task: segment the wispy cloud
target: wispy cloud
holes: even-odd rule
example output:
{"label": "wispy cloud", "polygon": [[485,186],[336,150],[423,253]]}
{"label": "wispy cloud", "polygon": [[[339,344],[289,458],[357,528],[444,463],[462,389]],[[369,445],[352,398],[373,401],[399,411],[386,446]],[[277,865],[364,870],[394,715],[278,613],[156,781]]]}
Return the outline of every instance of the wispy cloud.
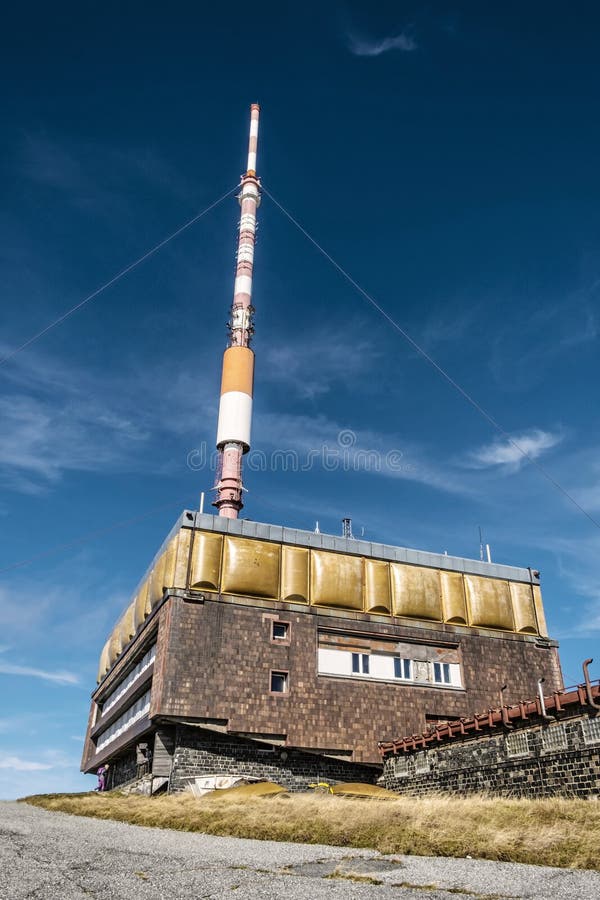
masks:
{"label": "wispy cloud", "polygon": [[18,756],[12,755],[6,755],[0,754],[0,769],[10,769],[18,771],[23,771],[27,772],[31,771],[48,770],[54,767],[51,764],[25,760]]}
{"label": "wispy cloud", "polygon": [[397,50],[403,52],[411,52],[417,50],[417,44],[415,40],[409,33],[405,32],[379,39],[372,39],[350,32],[347,36],[348,47],[353,54],[357,56],[375,57],[390,51]]}
{"label": "wispy cloud", "polygon": [[0,661],[0,674],[19,676],[32,677],[64,685],[78,685],[80,680],[76,674],[68,671],[49,671],[33,667],[17,665]]}
{"label": "wispy cloud", "polygon": [[356,336],[359,329],[355,326],[346,330],[337,328],[296,340],[283,346],[267,346],[266,351],[265,376],[274,383],[289,386],[300,399],[313,399],[327,393],[340,383],[359,383],[361,376],[372,370],[380,354],[373,341]]}
{"label": "wispy cloud", "polygon": [[532,429],[524,433],[512,435],[510,440],[498,440],[470,452],[462,464],[469,468],[481,469],[497,467],[504,467],[513,471],[517,470],[528,460],[524,454],[535,460],[545,452],[560,443],[563,437],[561,434],[544,431],[540,429]]}
{"label": "wispy cloud", "polygon": [[38,185],[60,192],[75,206],[114,213],[115,204],[124,211],[132,194],[131,183],[136,183],[143,188],[150,186],[154,192],[167,192],[181,199],[189,198],[191,187],[176,169],[149,147],[122,147],[68,139],[59,140],[48,135],[28,134],[17,149],[16,168],[19,174]]}

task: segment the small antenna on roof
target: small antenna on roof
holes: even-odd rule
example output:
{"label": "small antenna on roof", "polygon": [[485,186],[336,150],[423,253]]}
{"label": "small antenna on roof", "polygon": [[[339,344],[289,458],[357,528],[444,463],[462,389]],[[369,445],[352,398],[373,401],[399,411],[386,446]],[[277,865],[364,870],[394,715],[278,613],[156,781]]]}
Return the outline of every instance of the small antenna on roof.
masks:
{"label": "small antenna on roof", "polygon": [[484,548],[482,531],[481,526],[478,526],[479,534],[479,555],[480,561],[484,562]]}
{"label": "small antenna on roof", "polygon": [[314,533],[316,534],[320,534],[319,521],[318,523],[318,519],[315,523]]}
{"label": "small antenna on roof", "polygon": [[352,522],[351,518],[347,517],[342,519],[342,537],[349,539],[353,539],[352,528]]}

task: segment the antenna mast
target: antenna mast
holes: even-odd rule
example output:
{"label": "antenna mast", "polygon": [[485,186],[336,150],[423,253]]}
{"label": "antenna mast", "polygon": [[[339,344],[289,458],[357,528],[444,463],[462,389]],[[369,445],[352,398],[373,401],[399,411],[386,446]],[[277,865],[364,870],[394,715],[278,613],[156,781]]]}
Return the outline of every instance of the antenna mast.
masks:
{"label": "antenna mast", "polygon": [[252,104],[247,169],[241,179],[239,199],[241,210],[233,304],[228,324],[229,340],[223,359],[221,391],[216,445],[220,456],[218,469],[217,494],[213,505],[217,507],[219,516],[236,518],[243,506],[242,458],[250,449],[254,370],[254,354],[250,347],[253,330],[252,286],[254,251],[256,232],[256,212],[260,202],[260,181],[256,174],[256,168],[259,116],[259,104]]}

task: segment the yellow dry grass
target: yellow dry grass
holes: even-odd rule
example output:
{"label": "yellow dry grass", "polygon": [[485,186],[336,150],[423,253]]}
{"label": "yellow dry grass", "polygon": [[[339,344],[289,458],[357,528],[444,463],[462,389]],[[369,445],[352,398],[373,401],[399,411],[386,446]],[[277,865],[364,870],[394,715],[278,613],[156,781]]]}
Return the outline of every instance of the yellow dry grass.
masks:
{"label": "yellow dry grass", "polygon": [[111,793],[104,794],[43,795],[26,798],[26,802],[48,809],[148,826],[270,840],[329,844],[348,847],[371,848],[387,853],[480,858],[554,866],[599,869],[600,804],[578,799],[554,799],[532,800],[471,797],[462,799],[442,795],[424,798],[399,797],[386,803],[318,794],[282,795],[245,799],[235,796],[198,799],[182,794],[151,798]]}

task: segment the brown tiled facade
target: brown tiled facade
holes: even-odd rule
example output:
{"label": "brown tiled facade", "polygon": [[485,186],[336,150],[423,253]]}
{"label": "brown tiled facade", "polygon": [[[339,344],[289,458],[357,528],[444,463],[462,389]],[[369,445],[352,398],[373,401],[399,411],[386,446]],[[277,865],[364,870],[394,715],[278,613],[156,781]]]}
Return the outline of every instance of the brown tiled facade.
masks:
{"label": "brown tiled facade", "polygon": [[[138,738],[158,723],[190,722],[219,728],[222,732],[314,752],[335,754],[355,763],[380,763],[376,742],[396,735],[422,731],[431,720],[461,717],[498,702],[499,689],[507,683],[506,702],[535,694],[538,678],[544,677],[548,689],[561,688],[562,682],[556,644],[540,637],[461,628],[439,623],[401,625],[379,616],[341,614],[301,607],[179,591],[168,594],[97,691],[97,699],[107,694],[152,640],[156,642],[156,656],[152,668],[150,713],[128,733],[98,754],[88,736],[83,766],[87,770],[114,756],[134,737]],[[448,647],[460,663],[463,687],[455,688],[319,674],[317,663],[318,636],[323,631],[349,639],[389,640],[389,646]],[[288,692],[270,692],[271,671],[288,672]],[[278,643],[272,640],[273,620],[289,622],[289,641]],[[148,686],[141,683],[138,694]]]}
{"label": "brown tiled facade", "polygon": [[[284,735],[288,746],[352,752],[355,762],[378,762],[377,741],[398,733],[420,732],[426,725],[426,717],[457,718],[497,701],[500,688],[508,683],[507,700],[535,694],[537,679],[544,676],[547,686],[562,687],[556,646],[517,636],[463,633],[446,625],[430,629],[369,621],[368,617],[352,619],[323,616],[311,610],[292,611],[288,608],[274,613],[292,625],[289,645],[279,646],[271,642],[272,611],[228,601],[187,602],[183,597],[171,597],[162,609],[168,624],[168,655],[164,673],[153,689],[152,715],[194,719],[209,718],[227,721],[227,731],[243,734]],[[464,688],[436,687],[324,675],[317,673],[317,642],[320,627],[346,634],[370,635],[398,641],[437,645],[458,644]],[[289,672],[289,691],[281,694],[270,694],[270,672],[274,670]]]}

